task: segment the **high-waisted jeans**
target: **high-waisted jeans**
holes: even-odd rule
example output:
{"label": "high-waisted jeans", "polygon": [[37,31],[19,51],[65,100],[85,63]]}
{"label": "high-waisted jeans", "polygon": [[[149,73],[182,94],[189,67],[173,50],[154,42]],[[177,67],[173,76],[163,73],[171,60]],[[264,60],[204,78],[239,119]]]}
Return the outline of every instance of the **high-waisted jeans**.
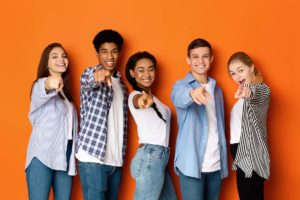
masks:
{"label": "high-waisted jeans", "polygon": [[169,157],[169,148],[158,145],[146,144],[144,146],[139,148],[136,154],[131,162],[130,170],[131,172],[131,176],[135,179],[136,183],[136,189],[134,195],[134,200],[160,200],[164,199],[171,200],[177,200],[175,191],[170,175],[166,169]]}

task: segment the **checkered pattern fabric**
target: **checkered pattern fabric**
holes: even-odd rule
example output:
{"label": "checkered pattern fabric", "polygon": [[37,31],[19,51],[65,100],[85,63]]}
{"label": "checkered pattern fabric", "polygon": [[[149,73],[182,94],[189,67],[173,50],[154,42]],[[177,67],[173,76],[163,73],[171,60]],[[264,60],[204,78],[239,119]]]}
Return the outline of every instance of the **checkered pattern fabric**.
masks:
{"label": "checkered pattern fabric", "polygon": [[[80,108],[80,129],[79,134],[76,141],[76,153],[81,145],[83,150],[102,161],[105,157],[107,136],[108,126],[108,116],[114,93],[112,87],[105,83],[96,83],[94,79],[93,73],[98,69],[102,67],[98,65],[99,66],[94,67],[90,67],[86,69],[83,73],[81,77],[81,92],[80,97],[81,101]],[[124,96],[123,101],[123,119],[124,127],[123,129],[124,133],[122,155],[123,153],[123,161],[125,157],[125,153],[127,142],[127,133],[128,111],[128,91],[126,87],[122,81],[120,81]],[[116,72],[117,78],[121,78],[120,72]]]}

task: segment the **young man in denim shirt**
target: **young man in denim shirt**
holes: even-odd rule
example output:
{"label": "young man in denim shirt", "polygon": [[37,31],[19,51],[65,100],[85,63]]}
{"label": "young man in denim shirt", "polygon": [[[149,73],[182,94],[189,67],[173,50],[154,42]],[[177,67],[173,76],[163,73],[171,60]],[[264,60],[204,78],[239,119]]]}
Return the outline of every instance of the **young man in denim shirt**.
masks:
{"label": "young man in denim shirt", "polygon": [[176,82],[173,88],[171,98],[176,108],[179,130],[176,143],[175,162],[175,170],[178,175],[179,173],[181,192],[184,200],[218,200],[222,181],[228,174],[227,161],[226,142],[224,130],[224,105],[222,91],[216,84],[215,80],[208,76],[208,70],[210,69],[213,59],[212,49],[210,44],[204,39],[196,39],[189,44],[187,52],[187,62],[191,69],[185,78]]}

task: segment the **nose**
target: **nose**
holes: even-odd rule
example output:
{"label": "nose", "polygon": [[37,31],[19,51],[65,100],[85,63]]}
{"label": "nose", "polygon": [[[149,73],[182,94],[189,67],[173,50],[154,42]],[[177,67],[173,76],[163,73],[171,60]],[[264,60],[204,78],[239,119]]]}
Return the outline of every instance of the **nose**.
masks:
{"label": "nose", "polygon": [[143,73],[143,76],[147,78],[149,77],[149,71],[148,73],[147,71]]}
{"label": "nose", "polygon": [[113,52],[111,51],[109,52],[108,53],[108,58],[113,58]]}
{"label": "nose", "polygon": [[64,61],[64,57],[63,56],[59,56],[58,59],[60,61]]}
{"label": "nose", "polygon": [[199,62],[202,63],[203,63],[203,59],[204,61],[203,57],[199,57]]}

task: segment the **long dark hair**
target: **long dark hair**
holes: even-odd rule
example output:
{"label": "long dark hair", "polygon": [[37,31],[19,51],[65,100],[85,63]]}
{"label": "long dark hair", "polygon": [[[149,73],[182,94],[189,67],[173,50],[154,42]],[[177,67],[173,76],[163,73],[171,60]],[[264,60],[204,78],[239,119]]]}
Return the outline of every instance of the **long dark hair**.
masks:
{"label": "long dark hair", "polygon": [[[126,77],[133,89],[141,92],[144,90],[138,86],[136,81],[134,77],[131,76],[130,71],[130,70],[134,70],[138,61],[142,59],[148,59],[151,61],[152,61],[154,67],[156,70],[156,60],[154,56],[146,51],[142,51],[134,54],[129,58],[127,62],[125,71]],[[153,104],[151,106],[155,111],[158,117],[164,121],[165,122],[166,122],[161,113],[158,109],[154,101]]]}
{"label": "long dark hair", "polygon": [[[44,49],[41,55],[38,67],[37,73],[37,77],[35,81],[33,83],[31,88],[30,95],[31,96],[32,91],[34,83],[39,79],[44,77],[48,77],[50,74],[48,68],[48,62],[50,53],[53,49],[57,47],[61,48],[66,52],[64,47],[59,43],[51,43]],[[63,91],[65,95],[69,101],[72,101],[72,98],[70,94],[70,88],[69,69],[69,65],[64,73],[62,73],[63,84],[64,83]],[[60,92],[59,95],[63,100],[64,98],[64,97]]]}

